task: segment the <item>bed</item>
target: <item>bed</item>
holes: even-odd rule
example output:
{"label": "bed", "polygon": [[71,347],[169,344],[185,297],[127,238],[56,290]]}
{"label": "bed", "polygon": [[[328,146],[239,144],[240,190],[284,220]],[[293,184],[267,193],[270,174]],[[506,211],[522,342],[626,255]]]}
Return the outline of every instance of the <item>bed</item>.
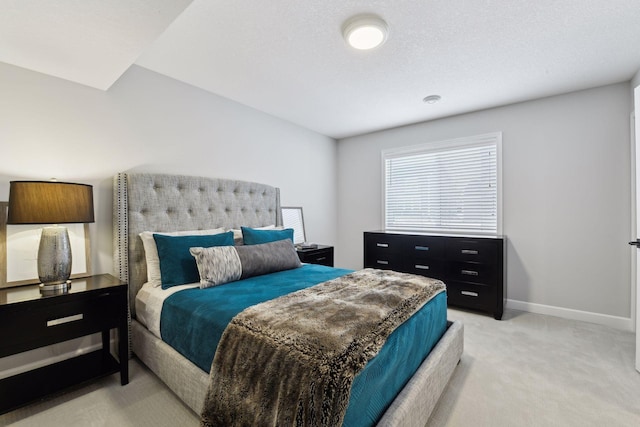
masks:
{"label": "bed", "polygon": [[[241,226],[256,228],[281,224],[279,189],[263,184],[212,178],[160,174],[132,174],[120,173],[114,179],[114,262],[117,276],[129,283],[131,324],[130,345],[132,352],[164,382],[186,404],[197,413],[201,413],[209,385],[209,374],[160,339],[137,318],[136,297],[147,281],[145,254],[139,234],[145,231],[166,232],[222,228],[237,229]],[[463,349],[463,326],[458,322],[447,322],[445,332],[409,380],[400,390],[377,422],[378,426],[424,426],[460,359]]]}

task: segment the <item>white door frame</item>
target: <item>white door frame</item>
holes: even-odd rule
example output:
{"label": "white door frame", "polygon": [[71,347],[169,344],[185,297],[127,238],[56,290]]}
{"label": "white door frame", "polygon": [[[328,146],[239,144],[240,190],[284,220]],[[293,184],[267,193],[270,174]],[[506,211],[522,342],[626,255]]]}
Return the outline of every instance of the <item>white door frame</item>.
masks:
{"label": "white door frame", "polygon": [[[633,232],[634,239],[639,238],[638,233],[640,229],[640,196],[637,194],[640,189],[640,85],[633,90],[634,110],[631,114],[631,172],[633,177],[631,181],[633,214],[631,228]],[[635,247],[632,263],[632,281],[636,281],[631,285],[631,314],[632,322],[635,317],[636,347],[636,370],[640,372],[640,317],[637,312],[640,307],[640,247]]]}

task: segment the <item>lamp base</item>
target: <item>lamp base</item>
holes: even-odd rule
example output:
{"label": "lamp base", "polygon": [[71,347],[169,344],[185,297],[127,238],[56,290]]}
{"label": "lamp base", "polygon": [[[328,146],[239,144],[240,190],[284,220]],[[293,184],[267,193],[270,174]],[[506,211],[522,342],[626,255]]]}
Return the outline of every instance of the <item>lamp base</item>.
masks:
{"label": "lamp base", "polygon": [[71,289],[72,281],[68,279],[66,282],[57,284],[46,284],[42,283],[39,285],[40,289],[40,293],[47,296],[67,293]]}
{"label": "lamp base", "polygon": [[67,228],[60,226],[54,226],[52,227],[43,227],[39,246],[37,266],[38,276],[42,284],[49,289],[54,289],[55,285],[65,287],[71,273],[72,258],[71,249]]}

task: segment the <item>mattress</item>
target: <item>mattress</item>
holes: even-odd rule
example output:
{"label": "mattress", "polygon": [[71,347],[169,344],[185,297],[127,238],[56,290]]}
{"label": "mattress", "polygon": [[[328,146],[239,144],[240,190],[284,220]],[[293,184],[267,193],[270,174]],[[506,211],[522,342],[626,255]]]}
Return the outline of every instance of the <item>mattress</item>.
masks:
{"label": "mattress", "polygon": [[[199,289],[196,284],[165,290],[144,286],[136,299],[137,317],[154,333],[205,372],[209,371],[217,344],[228,322],[246,307],[347,274],[351,271],[316,265],[306,264],[299,268],[260,276],[206,289]],[[349,406],[345,415],[344,426],[365,426],[375,424],[446,330],[446,293],[440,293],[426,304],[415,315],[393,332],[377,356],[370,361],[354,380]]]}

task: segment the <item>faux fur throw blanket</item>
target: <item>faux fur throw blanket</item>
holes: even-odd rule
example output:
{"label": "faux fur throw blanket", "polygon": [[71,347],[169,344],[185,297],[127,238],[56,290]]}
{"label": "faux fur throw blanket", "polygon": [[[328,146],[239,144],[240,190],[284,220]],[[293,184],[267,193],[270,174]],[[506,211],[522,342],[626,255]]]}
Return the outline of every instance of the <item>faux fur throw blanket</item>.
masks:
{"label": "faux fur throw blanket", "polygon": [[444,290],[445,286],[441,281],[420,276],[373,269],[365,269],[248,308],[232,319],[222,336],[212,364],[209,386],[201,419],[202,426],[341,426],[348,403],[353,379],[369,360],[377,354],[390,334],[435,295]]}

